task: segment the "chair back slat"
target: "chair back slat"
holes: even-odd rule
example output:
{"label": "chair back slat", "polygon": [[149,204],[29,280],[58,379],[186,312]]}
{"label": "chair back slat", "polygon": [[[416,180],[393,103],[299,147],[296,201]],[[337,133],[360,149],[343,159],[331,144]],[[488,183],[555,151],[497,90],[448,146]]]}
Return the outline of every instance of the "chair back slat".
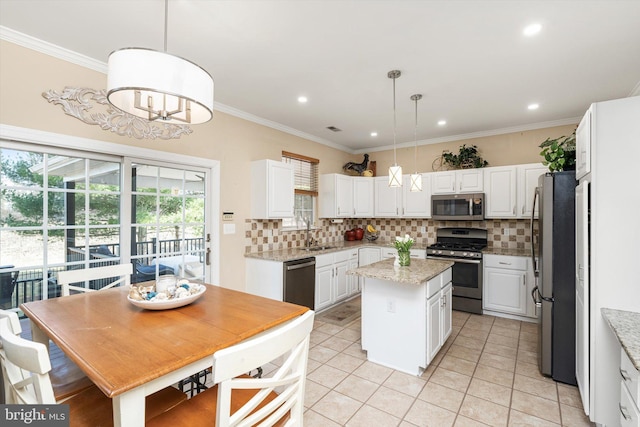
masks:
{"label": "chair back slat", "polygon": [[99,290],[108,289],[119,285],[126,286],[131,284],[131,275],[133,272],[133,267],[130,262],[129,264],[121,264],[83,269],[62,271],[58,272],[58,282],[62,287],[62,296],[66,296],[70,295],[70,290],[82,292],[89,292],[95,290],[80,286],[72,285],[74,283],[84,282],[94,280],[109,278],[116,278],[114,281]]}
{"label": "chair back slat", "polygon": [[16,335],[21,335],[22,331],[20,320],[17,312],[13,311],[0,309],[0,319],[8,319],[8,326],[11,331]]}

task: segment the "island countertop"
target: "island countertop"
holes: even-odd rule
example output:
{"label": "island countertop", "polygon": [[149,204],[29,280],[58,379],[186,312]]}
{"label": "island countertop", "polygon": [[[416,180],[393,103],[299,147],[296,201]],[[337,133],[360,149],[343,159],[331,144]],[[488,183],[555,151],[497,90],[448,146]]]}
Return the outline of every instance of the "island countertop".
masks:
{"label": "island countertop", "polygon": [[420,285],[437,276],[452,266],[455,262],[449,261],[426,259],[411,259],[411,265],[401,267],[393,265],[395,260],[392,258],[347,271],[347,274],[396,282],[400,283]]}

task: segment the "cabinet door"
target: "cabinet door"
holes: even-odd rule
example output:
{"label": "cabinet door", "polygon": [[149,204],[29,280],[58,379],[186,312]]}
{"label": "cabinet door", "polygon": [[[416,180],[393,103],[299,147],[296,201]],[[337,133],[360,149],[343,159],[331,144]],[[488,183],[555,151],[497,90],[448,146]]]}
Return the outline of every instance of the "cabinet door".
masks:
{"label": "cabinet door", "polygon": [[591,151],[591,110],[588,110],[579,124],[576,130],[576,180],[578,180],[590,172],[591,166],[591,161],[590,157]]}
{"label": "cabinet door", "polygon": [[333,264],[321,267],[317,267],[316,270],[315,309],[317,311],[326,308],[332,304],[332,285],[334,273]]}
{"label": "cabinet door", "polygon": [[450,282],[447,286],[445,286],[441,293],[442,308],[441,323],[441,345],[443,345],[450,335],[452,331],[452,286]]}
{"label": "cabinet door", "polygon": [[589,233],[589,185],[588,181],[582,181],[576,188],[575,200],[576,206],[576,320],[576,378],[585,411],[589,415],[590,401],[589,367],[590,363],[589,353],[590,337],[589,315],[590,305],[590,290],[588,269],[589,265],[588,237]]}
{"label": "cabinet door", "polygon": [[[531,164],[518,166],[518,203],[519,207],[518,212],[518,216],[522,218],[529,219],[531,218],[531,212],[535,188],[537,187],[539,177],[548,171],[548,168],[540,164]],[[536,204],[535,218],[538,218],[538,204]]]}
{"label": "cabinet door", "polygon": [[507,313],[522,315],[526,315],[526,271],[501,269],[489,267],[485,267],[484,279],[484,289],[483,308]]}
{"label": "cabinet door", "polygon": [[279,162],[269,162],[268,171],[268,186],[269,202],[268,213],[271,218],[289,218],[293,217],[294,201],[294,178],[293,169],[290,165]]}
{"label": "cabinet door", "polygon": [[348,269],[348,261],[345,261],[334,264],[334,268],[335,272],[334,277],[334,301],[332,302],[337,302],[349,296],[349,290],[347,277],[346,272]]}
{"label": "cabinet door", "polygon": [[387,177],[376,177],[375,179],[374,212],[374,216],[377,217],[387,218],[400,216],[401,189],[389,187]]}
{"label": "cabinet door", "polygon": [[440,295],[440,291],[427,300],[426,320],[427,324],[427,363],[430,363],[438,352],[441,346],[441,307],[442,301]]}
{"label": "cabinet door", "polygon": [[414,192],[410,191],[410,175],[403,175],[403,186],[402,191],[403,195],[402,212],[402,217],[417,218],[427,218],[431,216],[431,193],[430,174],[422,173],[422,191],[418,192]]}
{"label": "cabinet door", "polygon": [[352,177],[353,191],[353,209],[355,217],[370,218],[374,216],[374,181],[372,178],[364,177]]}
{"label": "cabinet door", "polygon": [[456,183],[456,192],[465,193],[482,192],[484,188],[483,181],[483,173],[482,169],[470,169],[468,170],[462,170],[456,171],[456,175],[455,179]]}
{"label": "cabinet door", "polygon": [[441,172],[436,172],[431,174],[431,194],[451,194],[456,192],[456,188],[455,183],[456,178],[455,171],[445,171]]}
{"label": "cabinet door", "polygon": [[507,218],[516,217],[516,199],[517,195],[516,186],[516,167],[497,167],[495,168],[489,168],[484,170],[485,180],[487,189],[485,198],[486,202],[486,208],[485,217],[490,218]]}
{"label": "cabinet door", "polygon": [[336,203],[336,215],[339,217],[352,217],[354,213],[353,202],[353,188],[352,177],[344,175],[335,175]]}

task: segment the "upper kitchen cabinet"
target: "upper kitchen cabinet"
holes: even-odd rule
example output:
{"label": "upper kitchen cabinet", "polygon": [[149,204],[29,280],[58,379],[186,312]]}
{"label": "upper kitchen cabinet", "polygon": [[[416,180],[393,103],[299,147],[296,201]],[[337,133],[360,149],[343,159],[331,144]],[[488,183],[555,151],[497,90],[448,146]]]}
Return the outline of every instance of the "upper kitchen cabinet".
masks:
{"label": "upper kitchen cabinet", "polygon": [[576,180],[578,180],[590,173],[591,169],[591,111],[588,110],[577,127],[576,132]]}
{"label": "upper kitchen cabinet", "polygon": [[[518,195],[518,216],[524,218],[531,218],[533,199],[536,187],[538,186],[538,181],[540,176],[548,172],[548,168],[540,163],[536,163],[532,164],[517,165]],[[538,218],[538,204],[535,205],[534,218]]]}
{"label": "upper kitchen cabinet", "polygon": [[461,170],[446,171],[431,173],[431,190],[432,194],[446,194],[483,192],[483,169],[465,169]]}
{"label": "upper kitchen cabinet", "polygon": [[251,218],[256,219],[273,219],[292,218],[294,215],[294,170],[292,165],[278,161],[266,159],[251,162]]}
{"label": "upper kitchen cabinet", "polygon": [[485,218],[512,218],[516,217],[517,211],[516,168],[512,166],[505,167],[493,167],[484,169],[484,180],[486,183],[486,193],[485,197],[486,205]]}
{"label": "upper kitchen cabinet", "polygon": [[319,213],[319,217],[323,218],[358,217],[372,217],[374,213],[374,206],[373,202],[374,196],[374,183],[372,178],[364,177],[356,177],[339,174],[325,174],[320,177]]}
{"label": "upper kitchen cabinet", "polygon": [[374,216],[384,218],[401,217],[402,195],[402,189],[395,187],[389,187],[387,176],[374,177]]}
{"label": "upper kitchen cabinet", "polygon": [[404,175],[402,193],[403,193],[401,214],[403,217],[418,218],[431,218],[431,175],[433,174],[422,173],[422,191],[416,192],[410,191],[410,175]]}

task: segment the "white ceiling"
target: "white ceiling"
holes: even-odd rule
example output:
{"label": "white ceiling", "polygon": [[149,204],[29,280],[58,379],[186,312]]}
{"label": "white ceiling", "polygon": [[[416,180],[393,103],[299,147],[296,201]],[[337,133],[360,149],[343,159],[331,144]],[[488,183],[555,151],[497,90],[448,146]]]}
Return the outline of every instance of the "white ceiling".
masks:
{"label": "white ceiling", "polygon": [[[575,1],[414,1],[392,0],[309,1],[243,1],[169,0],[168,52],[189,59],[203,67],[214,77],[216,109],[266,122],[306,137],[355,152],[388,148],[393,142],[393,114],[392,81],[386,73],[397,68],[403,75],[396,81],[397,144],[414,144],[414,105],[411,94],[424,94],[418,105],[418,139],[422,144],[575,122],[593,102],[640,94],[640,0]],[[110,52],[121,47],[144,47],[162,50],[164,38],[164,2],[160,0],[0,0],[0,25],[105,63]],[[522,35],[524,26],[537,21],[543,26],[538,36],[527,38]],[[306,95],[310,101],[303,105],[296,102],[299,95]],[[527,104],[539,103],[539,110],[528,111]],[[337,126],[342,132],[327,131],[326,126]],[[437,126],[438,119],[447,119],[447,126]],[[204,126],[215,126],[215,119]]]}

